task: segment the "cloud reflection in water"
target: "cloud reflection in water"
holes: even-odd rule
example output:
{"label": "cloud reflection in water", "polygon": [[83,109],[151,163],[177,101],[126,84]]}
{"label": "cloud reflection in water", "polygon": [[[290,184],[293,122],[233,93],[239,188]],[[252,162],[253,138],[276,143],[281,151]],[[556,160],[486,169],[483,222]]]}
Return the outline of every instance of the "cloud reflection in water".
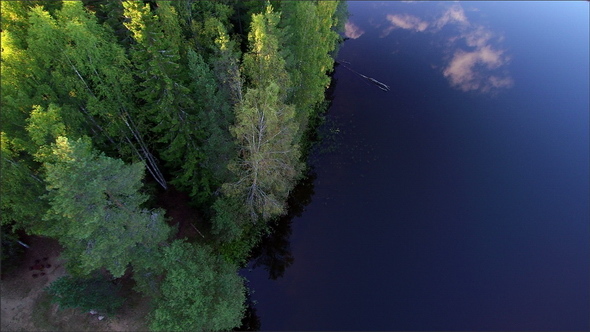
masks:
{"label": "cloud reflection in water", "polygon": [[345,23],[345,36],[352,39],[356,39],[363,35],[365,32],[364,30],[360,28],[352,22],[350,21],[349,21]]}
{"label": "cloud reflection in water", "polygon": [[[510,59],[505,50],[496,45],[503,39],[486,27],[469,21],[462,6],[458,4],[453,4],[433,19],[427,20],[405,13],[385,13],[385,25],[382,29],[380,37],[385,37],[396,29],[400,29],[435,34],[447,27],[444,32],[451,35],[445,40],[446,48],[444,52],[446,53],[445,62],[441,71],[443,76],[448,79],[450,85],[463,91],[493,92],[499,89],[512,87],[514,82],[504,67],[509,63]],[[355,39],[360,37],[365,31],[349,21],[346,25],[346,36]],[[373,26],[381,26],[381,24],[373,24]]]}
{"label": "cloud reflection in water", "polygon": [[398,28],[422,32],[428,28],[429,24],[428,22],[420,20],[419,18],[411,15],[405,14],[395,14],[397,15],[388,14],[386,17],[391,24],[390,26],[385,29],[381,36],[385,36],[389,34],[393,29]]}
{"label": "cloud reflection in water", "polygon": [[459,25],[459,34],[448,39],[451,46],[464,39],[466,45],[472,50],[455,49],[449,62],[443,70],[443,74],[449,81],[451,85],[464,91],[478,90],[482,92],[488,92],[502,88],[508,88],[513,85],[513,81],[507,73],[499,70],[509,62],[510,58],[505,54],[505,50],[497,48],[492,45],[493,40],[502,40],[490,30],[483,26],[469,22],[462,7],[458,5],[454,5],[445,12],[436,22],[436,28],[441,29],[448,24],[454,24]]}

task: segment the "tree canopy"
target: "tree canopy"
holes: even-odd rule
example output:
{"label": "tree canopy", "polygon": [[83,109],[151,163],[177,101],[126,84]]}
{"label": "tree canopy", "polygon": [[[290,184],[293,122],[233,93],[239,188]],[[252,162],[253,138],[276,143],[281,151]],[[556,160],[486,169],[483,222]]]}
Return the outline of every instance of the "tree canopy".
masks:
{"label": "tree canopy", "polygon": [[237,274],[234,266],[212,253],[207,246],[194,246],[188,243],[180,241],[174,241],[171,245],[163,250],[164,254],[162,263],[168,266],[165,278],[161,286],[162,296],[156,301],[151,328],[156,331],[199,331],[212,330],[217,331],[230,329],[238,325],[244,311],[245,291],[243,282]]}
{"label": "tree canopy", "polygon": [[[152,330],[227,330],[237,326],[245,310],[245,287],[236,271],[276,218],[286,213],[286,201],[305,168],[304,135],[320,112],[333,63],[332,55],[337,45],[341,1],[232,1],[226,0],[134,1],[85,0],[81,1],[5,1],[1,2],[0,113],[1,162],[0,210],[3,235],[18,239],[16,231],[54,238],[62,245],[70,277],[61,279],[48,289],[64,306],[91,306],[79,298],[103,282],[93,279],[98,271],[115,279],[131,273],[138,290],[153,299]],[[174,189],[187,194],[201,215],[202,238],[182,240],[177,226],[187,220],[171,220],[158,199]]]}
{"label": "tree canopy", "polygon": [[87,138],[71,142],[65,137],[58,137],[52,152],[51,161],[44,164],[47,171],[47,197],[51,206],[45,215],[46,227],[42,234],[58,238],[64,247],[72,269],[78,274],[88,274],[98,267],[104,267],[116,277],[122,276],[128,265],[146,248],[154,247],[167,240],[170,232],[169,228],[164,222],[164,210],[149,210],[141,207],[148,197],[140,192],[144,166],[140,163],[126,165],[120,160],[113,159],[93,151]]}

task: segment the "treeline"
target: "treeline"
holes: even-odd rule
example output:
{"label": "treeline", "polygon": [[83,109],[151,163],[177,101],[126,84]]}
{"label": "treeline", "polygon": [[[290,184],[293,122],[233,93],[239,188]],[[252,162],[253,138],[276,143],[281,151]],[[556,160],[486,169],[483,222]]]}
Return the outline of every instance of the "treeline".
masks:
{"label": "treeline", "polygon": [[[70,276],[49,288],[62,304],[72,299],[72,289],[95,277],[97,271],[107,271],[115,279],[132,272],[136,290],[154,299],[150,327],[154,330],[226,330],[239,325],[245,306],[246,289],[236,272],[273,219],[285,213],[287,197],[303,173],[309,133],[325,106],[324,92],[329,84],[335,50],[340,37],[336,31],[344,25],[345,5],[343,1],[111,1],[91,0],[83,1],[2,1],[1,6],[1,149],[1,207],[3,232],[10,238],[16,230],[59,240]],[[203,212],[214,240],[200,241],[179,240],[153,196],[172,187],[190,194],[193,204]]]}

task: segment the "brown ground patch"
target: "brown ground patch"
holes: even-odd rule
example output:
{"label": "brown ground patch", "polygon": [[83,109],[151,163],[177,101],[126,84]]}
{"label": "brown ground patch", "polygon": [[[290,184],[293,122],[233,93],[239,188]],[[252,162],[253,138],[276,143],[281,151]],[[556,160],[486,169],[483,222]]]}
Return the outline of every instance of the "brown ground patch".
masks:
{"label": "brown ground patch", "polygon": [[175,238],[178,239],[188,238],[190,240],[195,240],[199,241],[209,237],[208,230],[199,211],[193,207],[189,205],[190,197],[188,194],[181,192],[172,187],[171,187],[158,197],[158,204],[166,210],[166,217],[169,218],[168,223],[173,226],[178,224],[178,232]]}
{"label": "brown ground patch", "polygon": [[[119,314],[99,321],[96,315],[91,315],[76,309],[58,310],[57,305],[51,303],[49,295],[42,290],[56,279],[66,274],[64,263],[59,257],[61,249],[57,241],[47,238],[31,236],[23,240],[31,247],[26,250],[22,265],[3,277],[0,285],[1,289],[0,303],[1,307],[1,331],[138,331],[147,330],[145,318],[149,311],[149,302],[137,294],[131,295]],[[31,267],[39,268],[39,264],[44,266],[42,270],[32,269]]]}

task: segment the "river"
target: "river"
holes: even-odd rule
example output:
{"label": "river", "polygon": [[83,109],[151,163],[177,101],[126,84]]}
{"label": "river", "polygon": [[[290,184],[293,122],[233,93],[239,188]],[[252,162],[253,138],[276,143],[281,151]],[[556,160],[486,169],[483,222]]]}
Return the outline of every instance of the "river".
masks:
{"label": "river", "polygon": [[[282,220],[275,233],[258,252],[259,257],[242,273],[248,280],[262,330],[590,330],[589,95],[589,2],[349,2],[350,17],[345,29],[347,38],[337,57],[344,65],[336,66],[331,107],[321,131],[325,139],[311,156],[312,176],[298,188],[293,202],[294,216]],[[385,92],[351,70],[389,85],[392,90]]]}

